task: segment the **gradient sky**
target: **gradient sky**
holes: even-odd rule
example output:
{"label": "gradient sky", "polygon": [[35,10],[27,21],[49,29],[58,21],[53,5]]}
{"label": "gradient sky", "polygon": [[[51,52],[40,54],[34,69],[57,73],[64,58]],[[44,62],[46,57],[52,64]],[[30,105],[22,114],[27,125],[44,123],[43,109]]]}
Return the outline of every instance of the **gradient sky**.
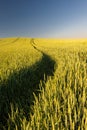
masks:
{"label": "gradient sky", "polygon": [[0,37],[34,37],[53,38],[87,38],[87,0],[0,0]]}

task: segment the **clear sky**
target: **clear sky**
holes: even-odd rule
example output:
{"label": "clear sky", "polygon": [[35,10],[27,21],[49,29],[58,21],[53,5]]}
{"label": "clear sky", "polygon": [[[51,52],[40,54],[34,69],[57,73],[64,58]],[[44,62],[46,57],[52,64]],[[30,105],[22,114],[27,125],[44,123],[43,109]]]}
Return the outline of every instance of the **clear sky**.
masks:
{"label": "clear sky", "polygon": [[34,37],[53,38],[87,38],[87,0],[0,0],[0,37]]}

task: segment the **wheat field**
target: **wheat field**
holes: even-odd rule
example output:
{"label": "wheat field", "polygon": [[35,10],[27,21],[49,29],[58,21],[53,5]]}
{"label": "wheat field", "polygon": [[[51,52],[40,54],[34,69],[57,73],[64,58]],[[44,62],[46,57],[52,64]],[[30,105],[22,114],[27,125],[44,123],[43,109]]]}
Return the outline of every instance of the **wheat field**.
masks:
{"label": "wheat field", "polygon": [[0,129],[3,130],[87,130],[87,39],[51,39],[29,38],[22,38],[0,38]]}

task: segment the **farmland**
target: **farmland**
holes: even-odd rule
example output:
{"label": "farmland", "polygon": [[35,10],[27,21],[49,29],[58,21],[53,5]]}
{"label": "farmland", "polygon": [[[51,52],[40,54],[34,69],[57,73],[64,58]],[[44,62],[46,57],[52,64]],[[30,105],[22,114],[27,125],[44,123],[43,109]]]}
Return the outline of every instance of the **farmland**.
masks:
{"label": "farmland", "polygon": [[87,130],[87,39],[65,39],[67,40],[59,39],[61,40],[56,39],[22,38],[1,38],[0,41],[0,129],[3,130],[61,130]]}

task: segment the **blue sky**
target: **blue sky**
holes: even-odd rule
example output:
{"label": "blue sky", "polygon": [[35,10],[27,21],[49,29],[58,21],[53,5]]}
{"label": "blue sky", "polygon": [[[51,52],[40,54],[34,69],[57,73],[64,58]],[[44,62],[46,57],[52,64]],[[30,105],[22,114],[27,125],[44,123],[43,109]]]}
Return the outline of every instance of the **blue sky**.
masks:
{"label": "blue sky", "polygon": [[87,0],[0,0],[0,37],[33,37],[52,38],[87,38]]}

